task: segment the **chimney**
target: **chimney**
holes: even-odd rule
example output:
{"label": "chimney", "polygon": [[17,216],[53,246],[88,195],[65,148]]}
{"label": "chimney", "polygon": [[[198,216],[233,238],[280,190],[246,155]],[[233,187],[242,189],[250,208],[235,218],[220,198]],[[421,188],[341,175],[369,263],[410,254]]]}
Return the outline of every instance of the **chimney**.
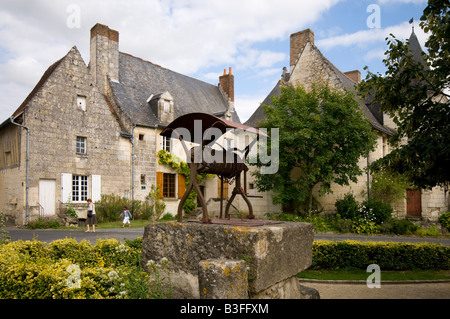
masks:
{"label": "chimney", "polygon": [[308,40],[312,44],[314,45],[314,32],[309,29],[307,29],[290,35],[290,71],[292,72],[293,67],[298,58],[299,53],[301,52]]}
{"label": "chimney", "polygon": [[119,35],[118,31],[112,30],[108,26],[97,23],[90,31],[91,35],[90,44],[90,62],[89,66],[92,77],[97,86],[105,95],[108,90],[107,76],[117,81],[119,80]]}
{"label": "chimney", "polygon": [[358,70],[354,70],[352,71],[344,72],[345,75],[350,79],[356,83],[360,83],[361,81],[361,72]]}
{"label": "chimney", "polygon": [[232,69],[230,66],[229,70],[229,74],[227,74],[226,69],[224,69],[224,73],[223,75],[219,77],[219,85],[222,89],[223,91],[228,97],[231,101],[232,102],[234,102],[234,76],[232,73]]}

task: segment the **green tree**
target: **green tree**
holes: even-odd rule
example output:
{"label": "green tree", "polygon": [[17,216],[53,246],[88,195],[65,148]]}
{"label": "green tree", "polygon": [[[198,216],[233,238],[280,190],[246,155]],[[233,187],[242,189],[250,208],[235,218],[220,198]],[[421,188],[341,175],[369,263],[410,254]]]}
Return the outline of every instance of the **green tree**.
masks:
{"label": "green tree", "polygon": [[313,188],[319,184],[319,196],[332,192],[330,186],[332,182],[341,185],[348,185],[350,181],[356,182],[357,176],[363,172],[358,165],[359,157],[366,156],[374,148],[376,136],[367,120],[363,116],[352,92],[333,91],[328,87],[313,87],[310,92],[306,92],[304,88],[283,87],[279,98],[273,97],[273,106],[263,105],[266,116],[260,127],[267,128],[279,128],[279,171],[275,174],[262,174],[258,172],[254,173],[256,177],[255,184],[260,191],[273,191],[273,200],[275,204],[293,205],[295,211],[300,213],[311,212],[313,201]]}
{"label": "green tree", "polygon": [[425,45],[428,53],[420,52],[414,33],[406,43],[396,39],[394,35],[386,39],[389,47],[386,53],[386,57],[383,61],[387,69],[384,75],[369,72],[366,79],[360,86],[361,92],[373,95],[374,102],[381,104],[382,110],[391,116],[398,128],[390,142],[394,149],[391,153],[374,163],[373,169],[384,168],[404,175],[415,185],[422,188],[429,188],[439,185],[446,185],[450,180],[450,112],[449,101],[450,47],[449,43],[450,35],[450,22],[449,11],[450,5],[448,0],[429,0],[421,18],[420,26],[424,31],[429,33],[429,37]]}

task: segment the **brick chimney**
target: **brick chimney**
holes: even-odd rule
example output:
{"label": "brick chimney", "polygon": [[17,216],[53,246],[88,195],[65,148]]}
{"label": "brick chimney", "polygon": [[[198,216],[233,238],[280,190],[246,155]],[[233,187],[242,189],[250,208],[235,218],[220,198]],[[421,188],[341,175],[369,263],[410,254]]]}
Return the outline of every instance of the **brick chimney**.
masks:
{"label": "brick chimney", "polygon": [[108,89],[107,80],[107,76],[117,81],[119,80],[119,35],[118,31],[112,30],[107,26],[98,23],[92,27],[90,31],[90,61],[89,68],[94,81],[101,91],[105,95]]}
{"label": "brick chimney", "polygon": [[314,32],[309,29],[307,29],[290,35],[290,71],[292,72],[293,67],[298,58],[299,53],[301,52],[305,45],[308,41],[312,44],[314,44]]}
{"label": "brick chimney", "polygon": [[225,68],[224,70],[224,74],[223,75],[219,77],[219,86],[231,101],[232,102],[234,102],[234,76],[232,73],[232,69],[230,66],[228,75]]}
{"label": "brick chimney", "polygon": [[344,72],[345,75],[349,78],[356,83],[360,83],[361,81],[361,72],[358,70],[354,70],[352,71]]}

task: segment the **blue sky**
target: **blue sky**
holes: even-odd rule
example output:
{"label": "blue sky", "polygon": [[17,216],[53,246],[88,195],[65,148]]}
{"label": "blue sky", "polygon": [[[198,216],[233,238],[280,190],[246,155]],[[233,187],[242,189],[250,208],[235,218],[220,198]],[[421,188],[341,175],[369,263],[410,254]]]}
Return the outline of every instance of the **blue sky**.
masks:
{"label": "blue sky", "polygon": [[120,50],[178,72],[216,85],[223,70],[232,67],[235,80],[235,106],[243,122],[248,118],[264,99],[281,76],[283,67],[289,68],[289,35],[309,27],[315,33],[315,43],[324,55],[342,71],[359,70],[365,75],[363,68],[367,65],[372,72],[385,73],[382,61],[386,46],[385,39],[391,32],[401,39],[407,39],[411,33],[409,19],[414,18],[415,31],[423,47],[426,37],[418,25],[427,1],[421,0],[322,0],[311,1],[291,0],[127,0],[94,1],[90,0],[0,0],[0,123],[7,119],[22,102],[51,64],[62,57],[76,44],[87,65],[89,61],[89,30],[97,22],[104,24],[120,32]]}

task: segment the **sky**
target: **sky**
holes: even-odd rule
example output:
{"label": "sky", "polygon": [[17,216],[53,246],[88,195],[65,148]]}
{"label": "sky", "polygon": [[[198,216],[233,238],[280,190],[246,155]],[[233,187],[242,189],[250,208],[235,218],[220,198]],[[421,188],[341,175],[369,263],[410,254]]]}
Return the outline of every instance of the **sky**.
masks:
{"label": "sky", "polygon": [[410,37],[412,25],[409,20],[414,19],[415,32],[423,49],[427,36],[419,27],[419,20],[427,4],[425,0],[199,0],[0,0],[0,123],[9,118],[32,90],[48,67],[66,54],[75,45],[81,53],[85,63],[89,63],[90,29],[97,23],[102,23],[119,32],[119,50],[183,74],[217,85],[219,76],[231,66],[235,82],[235,107],[243,123],[248,119],[280,79],[283,67],[289,68],[289,40],[290,34],[309,28],[314,32],[316,45],[327,58],[342,71],[360,70],[364,79],[366,65],[371,72],[384,74],[385,70],[382,60],[387,47],[385,38],[392,34],[402,41]]}

